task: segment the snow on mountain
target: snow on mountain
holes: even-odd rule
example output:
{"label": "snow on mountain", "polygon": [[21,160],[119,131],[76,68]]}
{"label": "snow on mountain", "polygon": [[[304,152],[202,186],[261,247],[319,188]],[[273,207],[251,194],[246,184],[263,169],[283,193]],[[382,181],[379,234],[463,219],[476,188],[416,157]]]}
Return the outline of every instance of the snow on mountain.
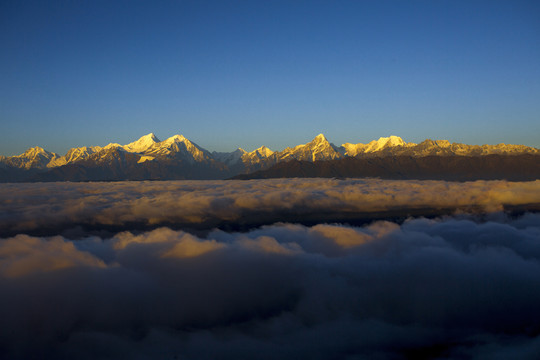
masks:
{"label": "snow on mountain", "polygon": [[404,146],[406,144],[405,143],[402,138],[395,136],[391,136],[389,137],[381,137],[377,140],[374,140],[367,144],[367,149],[366,147],[365,152],[373,152],[380,151],[385,148],[400,146]]}
{"label": "snow on mountain", "polygon": [[248,154],[244,149],[240,148],[238,148],[238,149],[232,152],[212,152],[212,156],[215,160],[223,163],[229,165],[234,165],[242,161],[243,156],[247,154]]}
{"label": "snow on mountain", "polygon": [[[125,150],[122,145],[121,145],[117,143],[109,143],[109,144],[102,148],[102,149],[109,150],[107,149],[121,148]],[[99,148],[98,146],[97,148]]]}
{"label": "snow on mountain", "polygon": [[418,144],[406,142],[398,136],[381,137],[366,144],[356,144],[346,143],[338,147],[328,141],[323,134],[319,134],[310,142],[275,152],[265,146],[249,152],[239,148],[232,152],[210,152],[180,135],[174,135],[161,142],[152,132],[126,145],[112,143],[102,147],[96,146],[72,148],[63,157],[39,147],[30,148],[21,155],[0,158],[0,166],[22,169],[39,169],[54,168],[83,161],[89,161],[104,164],[111,162],[119,163],[129,152],[129,160],[138,163],[165,161],[171,164],[178,162],[193,164],[205,163],[228,167],[230,171],[250,171],[267,167],[276,163],[293,159],[307,161],[328,160],[346,157],[362,157],[407,156],[420,157],[433,155],[442,156],[477,156],[493,154],[509,155],[520,154],[540,154],[540,149],[519,145],[498,144],[494,145],[469,145],[457,143],[451,143],[447,140],[426,140]]}
{"label": "snow on mountain", "polygon": [[265,146],[261,146],[261,147],[257,149],[253,152],[251,153],[255,153],[262,157],[268,157],[275,153],[274,152],[274,151]]}
{"label": "snow on mountain", "polygon": [[242,167],[246,170],[255,170],[265,166],[268,166],[276,163],[276,159],[275,152],[265,146],[262,146],[252,151],[248,152],[240,148],[232,152],[213,152],[212,155],[213,159],[236,169]]}
{"label": "snow on mountain", "polygon": [[504,144],[492,145],[470,145],[458,143],[451,143],[446,140],[435,140],[427,139],[418,144],[409,143],[402,147],[396,147],[389,153],[382,152],[382,155],[404,155],[417,157],[432,156],[479,156],[495,154],[507,155],[524,154],[540,154],[538,149],[521,145],[508,145]]}
{"label": "snow on mountain", "polygon": [[293,148],[289,147],[276,154],[278,161],[286,161],[294,159],[308,161],[327,160],[339,158],[343,156],[339,148],[329,142],[323,134],[319,134],[310,142],[306,144],[298,145]]}
{"label": "snow on mountain", "polygon": [[48,168],[60,166],[82,160],[87,159],[91,155],[102,150],[103,148],[98,146],[94,146],[90,147],[85,146],[83,147],[73,148],[68,151],[65,155],[51,160],[47,165]]}
{"label": "snow on mountain", "polygon": [[28,149],[22,154],[14,156],[9,157],[5,157],[2,162],[9,166],[24,169],[29,169],[34,168],[41,169],[46,168],[49,163],[53,160],[60,158],[58,154],[47,151],[40,147],[36,146]]}
{"label": "snow on mountain", "polygon": [[490,145],[469,145],[458,143],[451,143],[447,140],[435,140],[427,139],[418,144],[414,143],[407,143],[397,136],[391,136],[389,137],[382,137],[367,144],[354,144],[346,143],[342,145],[345,156],[361,157],[372,156],[407,156],[420,157],[433,155],[440,156],[478,156],[494,154],[510,155],[515,154],[540,154],[540,150],[522,145],[508,145],[504,144]]}
{"label": "snow on mountain", "polygon": [[161,142],[152,132],[127,145],[110,144],[102,149],[120,148],[124,151],[135,154],[140,156],[138,163],[155,160],[155,159],[182,160],[192,163],[209,161],[212,158],[209,152],[186,138],[182,135],[174,135]]}
{"label": "snow on mountain", "polygon": [[182,135],[175,135],[161,142],[154,143],[152,146],[141,152],[142,155],[148,156],[152,156],[156,158],[173,158],[181,160],[185,160],[191,163],[198,162],[205,162],[210,161],[212,157],[209,151],[200,147],[186,138]]}
{"label": "snow on mountain", "polygon": [[356,144],[346,143],[341,146],[343,147],[345,156],[356,156],[360,154],[364,154],[377,152],[381,151],[385,149],[403,146],[412,146],[417,145],[412,143],[407,144],[403,139],[397,136],[392,135],[388,137],[381,137],[377,140],[374,140],[367,144],[360,143]]}
{"label": "snow on mountain", "polygon": [[35,169],[53,168],[85,160],[95,161],[100,163],[110,161],[107,158],[113,156],[118,158],[118,151],[136,154],[139,158],[139,163],[152,160],[156,158],[163,158],[180,160],[184,160],[190,163],[210,161],[211,157],[210,153],[206,150],[193,143],[181,135],[175,135],[164,141],[160,141],[152,132],[126,145],[121,145],[117,143],[111,143],[103,147],[97,146],[87,146],[70,149],[64,156],[49,152],[39,147],[30,148],[24,154],[13,156],[0,158],[0,162],[5,166],[26,169],[37,168]]}
{"label": "snow on mountain", "polygon": [[138,163],[143,163],[147,161],[151,161],[155,159],[155,157],[151,156],[146,156],[142,155],[137,162]]}
{"label": "snow on mountain", "polygon": [[152,133],[150,133],[146,135],[133,142],[123,146],[123,147],[126,151],[131,152],[141,153],[152,147],[156,144],[160,142],[160,140]]}
{"label": "snow on mountain", "polygon": [[344,149],[343,151],[345,156],[349,156],[353,157],[359,155],[357,154],[363,153],[363,151],[366,147],[368,145],[360,143],[358,144],[345,143],[340,146]]}
{"label": "snow on mountain", "polygon": [[248,165],[252,165],[261,163],[266,161],[276,153],[266,146],[262,146],[257,149],[251,152],[243,154],[241,159],[244,164]]}

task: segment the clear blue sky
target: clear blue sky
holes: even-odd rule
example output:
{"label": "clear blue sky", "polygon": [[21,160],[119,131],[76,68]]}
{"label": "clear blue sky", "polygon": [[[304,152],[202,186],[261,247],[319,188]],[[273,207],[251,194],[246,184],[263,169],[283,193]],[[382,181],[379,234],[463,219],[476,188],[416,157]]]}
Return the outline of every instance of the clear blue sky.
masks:
{"label": "clear blue sky", "polygon": [[0,1],[0,155],[15,155],[34,145],[63,154],[72,146],[104,145],[110,142],[128,143],[151,131],[162,139],[180,133],[209,150],[232,151],[237,145],[249,151],[264,144],[276,150],[308,141],[321,132],[338,145],[344,142],[367,142],[380,136],[397,135],[416,143],[428,138],[476,144],[507,142],[540,147],[540,1],[219,1]]}

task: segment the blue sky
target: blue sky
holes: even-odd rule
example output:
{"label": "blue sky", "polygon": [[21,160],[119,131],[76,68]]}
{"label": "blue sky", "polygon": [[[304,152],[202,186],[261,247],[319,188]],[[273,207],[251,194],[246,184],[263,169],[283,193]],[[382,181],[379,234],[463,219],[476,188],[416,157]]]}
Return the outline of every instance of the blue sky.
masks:
{"label": "blue sky", "polygon": [[540,1],[149,1],[80,1],[0,1],[0,155],[15,155],[34,145],[63,154],[72,146],[105,145],[110,142],[127,143],[153,131],[161,140],[179,133],[209,150],[232,151],[238,146],[250,151],[264,144],[275,150],[306,142],[322,131],[335,144],[364,142],[394,134],[416,143],[428,138],[475,144],[516,143],[540,147]]}

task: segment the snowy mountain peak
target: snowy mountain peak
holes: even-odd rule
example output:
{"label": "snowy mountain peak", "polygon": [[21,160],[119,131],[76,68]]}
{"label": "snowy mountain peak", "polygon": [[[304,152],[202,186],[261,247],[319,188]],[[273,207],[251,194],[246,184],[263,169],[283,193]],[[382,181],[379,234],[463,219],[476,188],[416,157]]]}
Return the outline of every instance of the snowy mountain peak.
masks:
{"label": "snowy mountain peak", "polygon": [[303,147],[316,148],[325,148],[330,146],[329,142],[323,134],[318,134],[313,140],[306,144],[296,146],[295,148]]}
{"label": "snowy mountain peak", "polygon": [[377,143],[382,145],[397,146],[401,146],[405,144],[405,143],[402,138],[392,135],[388,137],[380,137],[378,141],[377,139]]}
{"label": "snowy mountain peak", "polygon": [[133,152],[143,152],[157,143],[161,142],[160,141],[153,133],[150,133],[144,136],[143,136],[134,142],[131,143],[124,146],[123,148],[128,151]]}
{"label": "snowy mountain peak", "polygon": [[265,146],[262,146],[257,149],[253,151],[260,154],[266,157],[272,156],[271,155],[275,152]]}
{"label": "snowy mountain peak", "polygon": [[104,148],[97,146],[92,146],[90,147],[86,146],[82,146],[84,147],[72,148],[65,155],[51,160],[47,165],[48,168],[60,166],[81,160],[87,159],[91,155],[104,149]]}
{"label": "snowy mountain peak", "polygon": [[49,154],[49,152],[38,146],[36,146],[28,149],[22,154],[19,156],[35,156],[39,154]]}
{"label": "snowy mountain peak", "polygon": [[18,155],[2,159],[4,160],[2,161],[7,163],[11,166],[27,169],[34,168],[45,168],[49,162],[53,159],[58,158],[58,154],[47,151],[42,148],[38,146],[36,146],[26,150],[23,154]]}
{"label": "snowy mountain peak", "polygon": [[397,136],[391,135],[393,136],[385,137],[381,137],[377,140],[374,140],[367,144],[367,149],[366,147],[365,152],[374,152],[382,150],[382,149],[390,147],[403,146],[406,144],[403,140],[403,139]]}
{"label": "snowy mountain peak", "polygon": [[183,159],[191,163],[196,162],[205,162],[210,160],[211,154],[207,151],[183,136],[177,134],[166,139],[166,140],[159,143],[144,153],[144,155],[169,158]]}
{"label": "snowy mountain peak", "polygon": [[23,154],[16,156],[16,157],[28,159],[35,159],[37,158],[45,160],[49,160],[58,157],[59,155],[55,153],[51,152],[48,151],[38,146],[36,146],[26,150]]}
{"label": "snowy mountain peak", "polygon": [[293,148],[287,148],[277,154],[279,161],[287,161],[293,159],[308,161],[325,160],[333,159],[341,157],[341,154],[335,146],[329,142],[323,134],[319,134],[310,142],[306,144],[298,145]]}
{"label": "snowy mountain peak", "polygon": [[182,135],[180,135],[176,134],[176,135],[170,137],[165,140],[164,142],[170,143],[177,142],[184,142],[188,141],[189,143],[189,140]]}
{"label": "snowy mountain peak", "polygon": [[322,134],[317,135],[312,141],[304,145],[313,148],[327,148],[332,146],[325,136],[321,133]]}
{"label": "snowy mountain peak", "polygon": [[233,165],[238,162],[241,161],[242,157],[243,156],[247,153],[244,149],[240,148],[238,148],[238,149],[232,152],[212,152],[212,156],[215,160],[220,161],[228,165]]}
{"label": "snowy mountain peak", "polygon": [[72,148],[63,157],[37,146],[30,148],[20,155],[5,157],[0,156],[0,168],[37,169],[46,170],[86,160],[80,164],[99,163],[114,163],[132,161],[140,164],[149,162],[154,163],[163,162],[167,164],[186,164],[206,166],[230,167],[228,171],[251,171],[270,166],[279,162],[292,160],[311,161],[338,159],[344,157],[370,157],[403,156],[421,157],[428,156],[476,156],[496,154],[507,155],[529,154],[540,155],[540,149],[519,145],[506,144],[490,145],[469,145],[442,140],[426,140],[419,144],[407,143],[401,138],[394,135],[383,137],[365,144],[360,143],[356,144],[346,143],[338,147],[328,141],[322,132],[309,142],[275,152],[264,145],[248,153],[241,148],[229,153],[212,153],[187,139],[182,135],[175,135],[161,142],[152,132],[126,145],[112,143],[104,147],[97,146]]}
{"label": "snowy mountain peak", "polygon": [[116,143],[110,143],[104,147],[102,148],[104,149],[121,148],[123,147],[120,144]]}
{"label": "snowy mountain peak", "polygon": [[319,142],[328,142],[328,141],[324,135],[324,134],[321,133],[319,134],[311,141],[316,142],[314,141]]}
{"label": "snowy mountain peak", "polygon": [[262,146],[250,152],[245,152],[247,153],[243,154],[241,159],[244,164],[252,165],[255,164],[259,164],[263,162],[268,161],[269,159],[275,152],[265,146]]}

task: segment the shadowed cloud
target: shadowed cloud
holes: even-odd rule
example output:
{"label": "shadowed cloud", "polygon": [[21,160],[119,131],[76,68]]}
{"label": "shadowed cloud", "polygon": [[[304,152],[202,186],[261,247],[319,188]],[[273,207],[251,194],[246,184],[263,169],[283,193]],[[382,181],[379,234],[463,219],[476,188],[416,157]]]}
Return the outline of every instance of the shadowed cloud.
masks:
{"label": "shadowed cloud", "polygon": [[540,348],[540,312],[537,305],[540,300],[540,214],[527,214],[514,220],[501,216],[498,220],[479,223],[461,218],[427,219],[409,219],[400,225],[384,220],[361,227],[323,224],[311,227],[295,224],[277,224],[242,233],[229,233],[216,229],[203,238],[166,228],[141,233],[123,232],[109,238],[89,237],[75,241],[63,237],[43,238],[21,235],[0,240],[0,315],[3,321],[0,337],[0,356],[6,358],[104,358],[108,357],[209,359],[222,358],[375,358],[416,358],[437,357],[486,359],[495,357],[534,358]]}

